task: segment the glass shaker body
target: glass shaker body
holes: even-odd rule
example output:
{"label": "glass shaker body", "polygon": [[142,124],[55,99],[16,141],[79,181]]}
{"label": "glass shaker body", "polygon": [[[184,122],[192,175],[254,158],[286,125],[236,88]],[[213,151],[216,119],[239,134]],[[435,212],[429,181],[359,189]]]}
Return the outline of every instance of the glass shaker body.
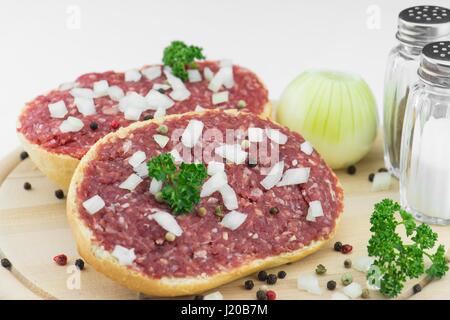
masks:
{"label": "glass shaker body", "polygon": [[[450,42],[441,42],[434,51],[438,52],[434,58],[439,58],[443,60],[434,60],[426,57],[419,70],[420,79],[413,87],[409,95],[402,136],[401,155],[400,197],[402,206],[419,220],[428,223],[445,225],[450,224]],[[444,48],[443,54],[438,51]],[[424,53],[428,48],[429,44],[424,49]],[[432,65],[429,61],[434,61]]]}

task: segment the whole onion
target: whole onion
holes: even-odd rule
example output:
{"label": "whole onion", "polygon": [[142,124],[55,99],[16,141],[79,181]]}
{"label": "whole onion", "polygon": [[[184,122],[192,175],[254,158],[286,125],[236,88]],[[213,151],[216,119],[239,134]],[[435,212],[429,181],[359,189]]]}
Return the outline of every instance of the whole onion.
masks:
{"label": "whole onion", "polygon": [[359,161],[368,153],[376,137],[378,121],[376,103],[373,94],[364,80],[358,76],[340,72],[328,71],[307,71],[296,78],[285,90],[278,105],[276,118],[278,122],[301,134],[317,149],[328,165],[334,169],[343,168]]}

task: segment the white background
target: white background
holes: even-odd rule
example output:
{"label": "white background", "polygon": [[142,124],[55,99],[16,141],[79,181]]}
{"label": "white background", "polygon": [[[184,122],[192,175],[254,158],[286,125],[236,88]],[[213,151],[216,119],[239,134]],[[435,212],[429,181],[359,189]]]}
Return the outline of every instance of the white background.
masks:
{"label": "white background", "polygon": [[260,75],[269,88],[271,98],[276,99],[291,80],[306,69],[332,69],[360,74],[374,91],[380,109],[386,56],[394,44],[398,12],[407,7],[422,4],[450,6],[449,0],[420,2],[407,0],[302,0],[250,0],[201,0],[137,1],[99,0],[95,1],[59,0],[0,0],[0,158],[19,145],[15,133],[15,121],[21,107],[28,101],[63,82],[74,80],[78,75],[92,71],[123,70],[161,61],[163,48],[176,39],[201,46],[209,59],[231,58],[235,63],[248,67]]}

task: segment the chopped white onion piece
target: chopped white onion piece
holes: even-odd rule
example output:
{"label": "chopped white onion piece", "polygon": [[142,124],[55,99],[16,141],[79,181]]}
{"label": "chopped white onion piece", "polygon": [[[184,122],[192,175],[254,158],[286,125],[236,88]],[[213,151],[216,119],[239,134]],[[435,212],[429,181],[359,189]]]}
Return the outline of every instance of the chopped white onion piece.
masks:
{"label": "chopped white onion piece", "polygon": [[214,92],[218,92],[222,86],[223,85],[227,88],[231,89],[230,88],[234,85],[233,72],[233,71],[231,67],[223,67],[219,69],[219,70],[214,76],[211,80],[208,86],[208,89]]}
{"label": "chopped white onion piece", "polygon": [[349,300],[349,297],[344,294],[340,292],[336,292],[332,294],[331,299],[332,300]]}
{"label": "chopped white onion piece", "polygon": [[178,237],[182,235],[183,231],[172,214],[163,211],[159,211],[155,213],[150,215],[149,214],[149,219],[153,219],[154,220],[165,230],[172,233],[173,234]]}
{"label": "chopped white onion piece", "polygon": [[385,191],[390,189],[391,185],[391,176],[389,172],[379,172],[375,174],[374,179],[372,185],[372,191]]}
{"label": "chopped white onion piece", "polygon": [[174,105],[174,101],[167,96],[167,95],[163,94],[156,90],[152,89],[148,93],[145,98],[147,100],[148,106],[151,109],[156,110],[160,108],[164,108],[166,109],[171,107]]}
{"label": "chopped white onion piece", "polygon": [[133,249],[129,249],[124,247],[120,245],[116,245],[113,250],[112,252],[112,256],[114,256],[118,261],[120,265],[126,265],[124,266],[130,265],[133,263],[136,258],[135,252],[134,251],[134,247]]}
{"label": "chopped white onion piece", "polygon": [[229,95],[228,91],[221,91],[223,92],[214,93],[212,96],[212,102],[214,105],[223,103],[229,101]]}
{"label": "chopped white onion piece", "polygon": [[127,140],[123,143],[122,148],[124,153],[128,153],[128,150],[129,152],[132,146],[132,142],[131,140]]}
{"label": "chopped white onion piece", "polygon": [[177,101],[183,101],[189,98],[191,94],[190,91],[185,88],[183,89],[178,89],[174,90],[169,94],[171,98]]}
{"label": "chopped white onion piece", "polygon": [[171,156],[173,157],[175,163],[179,163],[183,161],[183,159],[180,154],[176,149],[174,149],[170,151]]}
{"label": "chopped white onion piece", "polygon": [[362,292],[362,288],[360,284],[356,282],[352,282],[352,283],[344,287],[343,290],[344,294],[353,299],[355,299],[361,296]]}
{"label": "chopped white onion piece", "polygon": [[70,94],[74,97],[93,98],[95,97],[93,90],[89,88],[73,88],[72,90],[71,88]]}
{"label": "chopped white onion piece", "polygon": [[63,91],[69,90],[77,86],[78,84],[75,82],[66,82],[61,84],[60,84],[58,88],[58,90]]}
{"label": "chopped white onion piece", "polygon": [[201,107],[200,105],[196,105],[195,109],[193,110],[196,112],[201,112],[205,111],[205,108]]}
{"label": "chopped white onion piece", "polygon": [[302,275],[298,277],[297,282],[297,286],[299,290],[303,290],[313,294],[319,295],[323,293],[319,285],[319,282],[316,276],[312,275]]}
{"label": "chopped white onion piece", "polygon": [[154,195],[158,192],[161,191],[163,183],[162,181],[158,181],[157,179],[153,178],[151,181],[149,188],[149,192]]}
{"label": "chopped white onion piece", "polygon": [[125,72],[125,81],[128,82],[136,82],[140,80],[142,76],[143,75],[139,72],[140,71],[136,69],[132,69]]}
{"label": "chopped white onion piece", "polygon": [[191,70],[187,70],[189,82],[193,83],[198,82],[200,82],[202,79],[201,75],[199,71],[200,70],[194,69],[189,69]]}
{"label": "chopped white onion piece", "polygon": [[186,88],[182,80],[177,77],[175,77],[172,73],[167,71],[168,70],[164,70],[164,72],[167,78],[167,80],[169,84],[173,89],[174,91],[179,90],[186,90]]}
{"label": "chopped white onion piece", "polygon": [[143,180],[143,179],[134,173],[133,173],[123,182],[119,185],[119,188],[126,189],[130,191],[133,191]]}
{"label": "chopped white onion piece", "polygon": [[228,89],[229,89],[233,88],[234,84],[234,80],[233,71],[232,67],[225,67],[220,70],[224,70],[223,72],[225,73],[223,85]]}
{"label": "chopped white onion piece", "polygon": [[211,176],[218,172],[224,171],[225,167],[224,163],[215,161],[210,161],[207,165],[207,174]]}
{"label": "chopped white onion piece", "polygon": [[195,146],[198,142],[202,134],[203,129],[205,124],[201,121],[194,119],[190,120],[183,133],[182,132],[181,140],[182,144],[188,148],[191,148]]}
{"label": "chopped white onion piece", "polygon": [[140,164],[146,160],[146,156],[145,152],[141,151],[137,151],[128,159],[128,163],[134,168],[138,167]]}
{"label": "chopped white onion piece", "polygon": [[164,148],[170,140],[168,136],[158,134],[154,134],[153,137],[155,141],[160,147],[160,148]]}
{"label": "chopped white onion piece", "polygon": [[282,178],[284,166],[284,161],[281,161],[273,165],[268,174],[261,182],[261,185],[267,190],[268,190],[275,186],[280,180]]}
{"label": "chopped white onion piece", "polygon": [[147,79],[152,80],[153,80],[161,76],[162,75],[161,66],[151,66],[153,67],[149,67],[142,70],[141,72]]}
{"label": "chopped white onion piece", "polygon": [[307,141],[304,141],[300,146],[301,151],[306,154],[309,155],[311,155],[312,154],[314,150],[311,143]]}
{"label": "chopped white onion piece", "polygon": [[200,196],[203,197],[209,196],[227,184],[227,177],[224,171],[219,171],[213,175],[203,184]]}
{"label": "chopped white onion piece", "polygon": [[218,291],[211,293],[204,296],[203,299],[204,300],[223,300],[223,295]]}
{"label": "chopped white onion piece", "polygon": [[231,211],[225,215],[220,223],[223,226],[233,231],[240,227],[245,221],[247,217],[247,214],[236,211]]}
{"label": "chopped white onion piece", "polygon": [[363,256],[358,256],[360,257],[355,258],[353,263],[353,267],[358,271],[366,273],[370,268],[373,264],[375,260],[373,257]]}
{"label": "chopped white onion piece", "polygon": [[322,206],[320,201],[316,200],[315,201],[311,201],[309,204],[308,213],[306,217],[306,220],[315,222],[317,217],[320,217],[324,215],[323,212]]}
{"label": "chopped white onion piece", "polygon": [[148,104],[146,98],[139,94],[135,92],[127,92],[126,96],[120,99],[119,104],[119,109],[124,113],[126,109],[131,108],[144,110],[147,109]]}
{"label": "chopped white onion piece", "polygon": [[292,168],[285,171],[281,180],[277,185],[278,187],[291,185],[295,185],[305,183],[308,181],[310,173],[310,168]]}
{"label": "chopped white onion piece", "polygon": [[204,76],[206,80],[211,81],[213,79],[214,75],[214,74],[210,68],[209,67],[205,67],[203,71]]}
{"label": "chopped white onion piece", "polygon": [[126,109],[124,113],[124,118],[128,120],[134,121],[138,121],[140,118],[143,111],[142,109],[131,107],[130,107]]}
{"label": "chopped white onion piece", "polygon": [[228,184],[226,184],[220,188],[219,191],[221,193],[224,204],[225,207],[229,210],[233,210],[238,208],[238,200],[235,192],[232,187]]}
{"label": "chopped white onion piece", "polygon": [[171,87],[170,85],[161,83],[155,83],[152,88],[153,90],[157,90],[161,89],[165,91],[169,90]]}
{"label": "chopped white onion piece", "polygon": [[118,86],[112,86],[108,88],[108,94],[111,99],[115,101],[120,101],[124,96],[125,95],[122,89]]}
{"label": "chopped white onion piece", "polygon": [[225,159],[236,164],[240,164],[244,163],[247,157],[248,153],[248,152],[242,150],[241,145],[239,144],[226,144],[215,148],[215,153]]}
{"label": "chopped white onion piece", "polygon": [[288,138],[285,134],[281,133],[278,129],[267,128],[266,131],[267,136],[274,142],[278,144],[284,144],[287,142]]}
{"label": "chopped white onion piece", "polygon": [[166,108],[158,108],[155,112],[153,116],[155,120],[156,119],[162,119],[166,114]]}
{"label": "chopped white onion piece", "polygon": [[96,97],[102,97],[108,95],[108,91],[109,85],[107,81],[105,80],[101,80],[93,83],[93,89],[95,96]]}
{"label": "chopped white onion piece", "polygon": [[56,118],[64,118],[68,111],[66,107],[65,102],[62,100],[57,102],[48,104],[48,107],[51,117]]}
{"label": "chopped white onion piece", "polygon": [[85,116],[96,114],[96,110],[93,98],[92,98],[75,97],[74,102],[79,112]]}
{"label": "chopped white onion piece", "polygon": [[83,206],[90,215],[94,214],[101,210],[101,209],[105,207],[105,203],[104,200],[98,195],[96,195],[83,202]]}
{"label": "chopped white onion piece", "polygon": [[248,141],[251,142],[262,142],[264,138],[264,130],[261,128],[254,127],[250,127],[249,129],[248,127]]}
{"label": "chopped white onion piece", "polygon": [[60,131],[64,133],[71,132],[76,132],[80,131],[84,126],[84,124],[80,119],[70,116],[68,118],[61,123],[59,127]]}
{"label": "chopped white onion piece", "polygon": [[133,169],[137,175],[141,177],[142,178],[144,178],[148,176],[148,169],[147,164],[148,163],[144,162],[142,163]]}

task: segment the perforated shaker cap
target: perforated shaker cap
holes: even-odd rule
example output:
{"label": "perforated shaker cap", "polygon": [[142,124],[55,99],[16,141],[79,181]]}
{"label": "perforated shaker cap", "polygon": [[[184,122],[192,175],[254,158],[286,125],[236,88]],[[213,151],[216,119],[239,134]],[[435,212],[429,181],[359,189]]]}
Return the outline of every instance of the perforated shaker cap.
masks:
{"label": "perforated shaker cap", "polygon": [[434,42],[427,45],[423,48],[421,56],[420,66],[418,72],[421,79],[426,82],[431,84],[436,85],[443,87],[450,87],[450,41],[443,41],[439,42]]}
{"label": "perforated shaker cap", "polygon": [[444,7],[424,5],[426,6],[417,6],[408,8],[400,12],[398,19],[398,31],[396,37],[402,42],[412,45],[422,47],[426,45],[427,43],[440,40],[448,40],[450,36],[450,9]]}

